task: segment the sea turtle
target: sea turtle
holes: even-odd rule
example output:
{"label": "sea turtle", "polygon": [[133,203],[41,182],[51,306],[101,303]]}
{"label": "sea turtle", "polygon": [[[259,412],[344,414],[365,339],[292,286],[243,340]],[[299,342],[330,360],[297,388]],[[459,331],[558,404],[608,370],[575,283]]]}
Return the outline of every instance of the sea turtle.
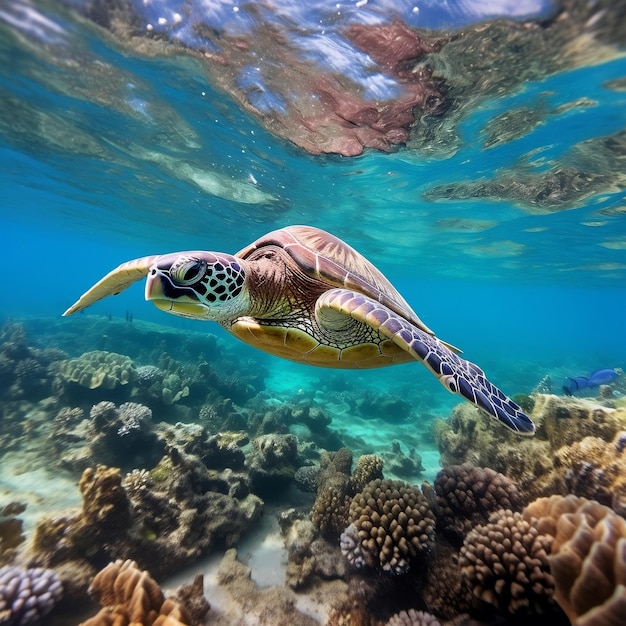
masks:
{"label": "sea turtle", "polygon": [[124,263],[100,280],[63,314],[70,315],[108,296],[118,293],[146,276],[145,298],[164,311],[187,318],[215,321],[244,342],[280,357],[317,366],[333,368],[374,368],[417,360],[422,362],[450,392],[461,395],[521,435],[534,434],[534,425],[520,407],[489,381],[479,367],[460,357],[456,348],[438,339],[379,270],[346,243],[327,232],[308,226],[289,226],[267,234],[234,255],[217,252],[191,251],[144,257]]}

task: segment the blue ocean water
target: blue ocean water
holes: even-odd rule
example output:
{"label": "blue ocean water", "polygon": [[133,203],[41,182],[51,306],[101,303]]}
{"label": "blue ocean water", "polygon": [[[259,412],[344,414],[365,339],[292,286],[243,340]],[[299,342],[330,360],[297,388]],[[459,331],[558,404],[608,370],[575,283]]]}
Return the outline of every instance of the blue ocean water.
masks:
{"label": "blue ocean water", "polygon": [[[626,368],[626,61],[622,45],[600,43],[559,70],[468,102],[454,129],[456,140],[445,144],[445,125],[432,146],[414,139],[384,152],[367,147],[360,155],[311,154],[274,129],[289,103],[259,77],[268,69],[259,49],[258,71],[250,65],[235,82],[248,99],[230,91],[207,68],[216,52],[192,20],[200,20],[246,42],[261,22],[288,30],[309,54],[313,39],[326,38],[337,46],[312,55],[328,72],[341,70],[355,83],[392,91],[391,82],[374,83],[371,57],[359,64],[337,34],[347,20],[371,25],[401,17],[411,28],[454,30],[505,15],[519,21],[553,15],[556,6],[545,2],[352,3],[341,8],[339,3],[279,3],[271,9],[234,11],[238,3],[128,3],[138,11],[128,39],[88,11],[86,2],[37,3],[0,0],[0,244],[4,255],[0,319],[26,323],[28,337],[42,346],[61,334],[70,357],[99,346],[80,337],[77,317],[61,318],[62,312],[103,275],[124,261],[146,255],[197,249],[234,253],[267,232],[292,224],[307,224],[332,232],[362,253],[384,273],[436,335],[462,349],[464,357],[480,365],[492,381],[509,394],[529,393],[548,375],[558,393],[562,380],[606,368]],[[410,364],[381,370],[337,373],[283,361],[237,343],[219,327],[165,315],[143,300],[142,284],[97,304],[83,314],[96,320],[146,322],[181,333],[214,333],[244,367],[250,361],[267,373],[266,392],[276,402],[318,392],[326,386],[397,395],[417,407],[409,421],[353,419],[348,411],[333,416],[337,432],[359,453],[371,453],[417,429],[428,480],[438,471],[437,449],[427,431],[434,417],[446,418],[460,398],[448,394],[420,364]],[[497,124],[516,112],[528,118],[521,125]]]}

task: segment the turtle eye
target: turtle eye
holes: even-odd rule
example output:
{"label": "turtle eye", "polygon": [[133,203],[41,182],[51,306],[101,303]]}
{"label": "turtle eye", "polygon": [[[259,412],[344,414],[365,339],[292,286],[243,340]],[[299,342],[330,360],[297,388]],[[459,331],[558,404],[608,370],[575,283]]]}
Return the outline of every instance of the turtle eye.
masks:
{"label": "turtle eye", "polygon": [[206,261],[199,259],[183,258],[174,262],[170,269],[170,277],[174,283],[180,286],[190,286],[195,284],[203,278],[207,269],[207,265]]}

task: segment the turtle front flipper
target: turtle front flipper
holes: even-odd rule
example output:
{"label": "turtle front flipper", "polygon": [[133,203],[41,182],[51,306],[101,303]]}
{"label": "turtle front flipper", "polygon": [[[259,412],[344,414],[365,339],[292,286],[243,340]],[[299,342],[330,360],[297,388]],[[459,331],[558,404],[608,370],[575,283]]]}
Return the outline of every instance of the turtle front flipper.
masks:
{"label": "turtle front flipper", "polygon": [[316,306],[316,316],[320,312],[328,318],[329,310],[349,316],[367,325],[376,330],[424,364],[439,380],[448,391],[463,397],[496,418],[509,428],[521,435],[534,435],[535,426],[531,419],[525,415],[521,408],[487,379],[483,371],[477,366],[454,353],[436,337],[421,330],[382,304],[360,293],[343,289],[332,289],[321,295]]}
{"label": "turtle front flipper", "polygon": [[98,301],[110,295],[116,295],[128,288],[129,286],[147,276],[149,269],[159,257],[158,255],[144,257],[126,262],[110,272],[80,297],[78,301],[66,310],[62,316],[68,316],[84,309]]}

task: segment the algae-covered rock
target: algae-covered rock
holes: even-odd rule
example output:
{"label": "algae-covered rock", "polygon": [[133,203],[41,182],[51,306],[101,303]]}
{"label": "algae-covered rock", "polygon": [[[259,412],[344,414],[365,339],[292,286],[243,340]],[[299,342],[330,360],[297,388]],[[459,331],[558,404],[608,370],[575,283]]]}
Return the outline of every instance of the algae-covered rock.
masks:
{"label": "algae-covered rock", "polygon": [[59,373],[64,380],[75,383],[89,389],[114,389],[120,385],[125,385],[132,381],[134,376],[134,365],[132,360],[127,356],[111,352],[97,350],[84,353],[78,358],[62,361],[59,366]]}

